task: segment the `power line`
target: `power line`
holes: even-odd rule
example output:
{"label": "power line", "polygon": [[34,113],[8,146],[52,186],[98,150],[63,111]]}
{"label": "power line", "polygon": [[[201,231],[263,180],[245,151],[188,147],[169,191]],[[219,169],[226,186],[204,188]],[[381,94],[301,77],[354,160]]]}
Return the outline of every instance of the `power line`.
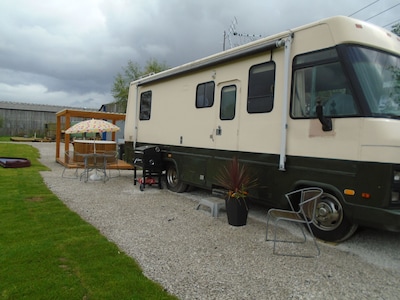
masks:
{"label": "power line", "polygon": [[348,16],[350,17],[365,9],[374,4],[377,2],[381,1],[379,0],[377,0],[373,2],[366,6],[351,14]]}
{"label": "power line", "polygon": [[386,12],[400,5],[400,3],[397,4],[381,12],[370,17],[365,20],[366,21],[367,21]]}
{"label": "power line", "polygon": [[[364,20],[367,21],[380,15],[400,5],[400,3],[396,4],[391,7],[372,16]],[[376,3],[380,1],[381,0],[377,0],[365,6],[360,9],[349,15],[348,15],[349,17],[353,16],[358,13],[362,11]],[[400,19],[398,19],[392,22],[387,24],[387,25],[381,27],[387,27],[391,25],[400,21]]]}
{"label": "power line", "polygon": [[387,27],[395,23],[396,23],[400,22],[400,19],[396,19],[398,20],[392,21],[393,22],[386,24],[388,25],[386,25],[382,27]]}

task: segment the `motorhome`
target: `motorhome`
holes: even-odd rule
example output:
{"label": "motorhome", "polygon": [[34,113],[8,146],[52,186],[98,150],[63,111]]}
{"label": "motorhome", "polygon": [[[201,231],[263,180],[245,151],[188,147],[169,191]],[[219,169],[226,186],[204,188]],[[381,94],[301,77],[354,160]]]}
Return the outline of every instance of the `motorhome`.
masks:
{"label": "motorhome", "polygon": [[235,156],[258,177],[257,187],[249,191],[251,198],[270,207],[285,208],[287,204],[283,196],[287,192],[302,187],[315,186],[323,188],[324,193],[319,199],[313,229],[314,234],[322,240],[341,241],[351,236],[359,225],[400,232],[400,36],[369,23],[346,17],[337,16],[299,27],[136,80],[130,84],[125,127],[125,153],[132,153],[137,146],[153,145],[161,149],[168,189],[182,193],[189,185],[211,190],[219,187],[214,177],[222,165]]}

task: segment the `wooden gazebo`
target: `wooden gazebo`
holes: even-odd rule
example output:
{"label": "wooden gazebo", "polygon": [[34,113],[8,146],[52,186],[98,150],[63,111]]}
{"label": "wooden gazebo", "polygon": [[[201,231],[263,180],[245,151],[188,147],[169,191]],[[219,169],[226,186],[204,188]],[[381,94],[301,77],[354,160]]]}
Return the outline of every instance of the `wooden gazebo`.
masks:
{"label": "wooden gazebo", "polygon": [[[86,119],[102,119],[114,124],[118,121],[125,121],[125,114],[121,113],[115,113],[96,111],[82,110],[68,109],[64,109],[56,114],[57,121],[56,128],[56,161],[64,166],[73,168],[75,165],[68,165],[65,161],[64,155],[60,156],[60,146],[63,135],[64,139],[64,146],[65,144],[64,153],[69,152],[70,142],[70,135],[62,133],[71,126],[71,118],[75,119],[80,118],[83,120]],[[118,163],[118,169],[133,169],[133,166],[125,162],[120,160]],[[116,135],[114,131],[112,134],[112,141],[116,141]]]}

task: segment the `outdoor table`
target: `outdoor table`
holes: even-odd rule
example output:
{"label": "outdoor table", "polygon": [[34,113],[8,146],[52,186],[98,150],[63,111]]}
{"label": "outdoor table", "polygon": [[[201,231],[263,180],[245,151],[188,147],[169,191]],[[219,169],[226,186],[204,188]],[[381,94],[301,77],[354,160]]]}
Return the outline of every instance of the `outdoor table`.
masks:
{"label": "outdoor table", "polygon": [[[107,153],[76,153],[75,151],[77,157],[81,157],[84,163],[84,170],[80,176],[81,181],[83,176],[85,178],[86,183],[89,179],[89,172],[90,172],[95,169],[97,175],[97,170],[103,174],[103,179],[104,183],[107,179],[108,181],[107,170],[107,158],[109,158],[113,157],[113,154]],[[101,178],[102,177],[98,177],[93,180],[97,180],[97,178]]]}

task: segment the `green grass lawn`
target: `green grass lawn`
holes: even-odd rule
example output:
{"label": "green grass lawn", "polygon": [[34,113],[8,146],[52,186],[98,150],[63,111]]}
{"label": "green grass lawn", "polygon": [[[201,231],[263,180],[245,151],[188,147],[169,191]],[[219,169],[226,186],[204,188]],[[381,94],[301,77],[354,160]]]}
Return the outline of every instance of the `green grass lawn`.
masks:
{"label": "green grass lawn", "polygon": [[31,161],[32,167],[11,169],[0,168],[0,299],[177,299],[164,291],[162,287],[146,278],[135,261],[120,251],[116,245],[110,242],[95,228],[83,220],[75,213],[69,210],[45,185],[39,172],[48,169],[38,162],[39,153],[36,148],[23,144],[0,143],[0,157],[25,157]]}

